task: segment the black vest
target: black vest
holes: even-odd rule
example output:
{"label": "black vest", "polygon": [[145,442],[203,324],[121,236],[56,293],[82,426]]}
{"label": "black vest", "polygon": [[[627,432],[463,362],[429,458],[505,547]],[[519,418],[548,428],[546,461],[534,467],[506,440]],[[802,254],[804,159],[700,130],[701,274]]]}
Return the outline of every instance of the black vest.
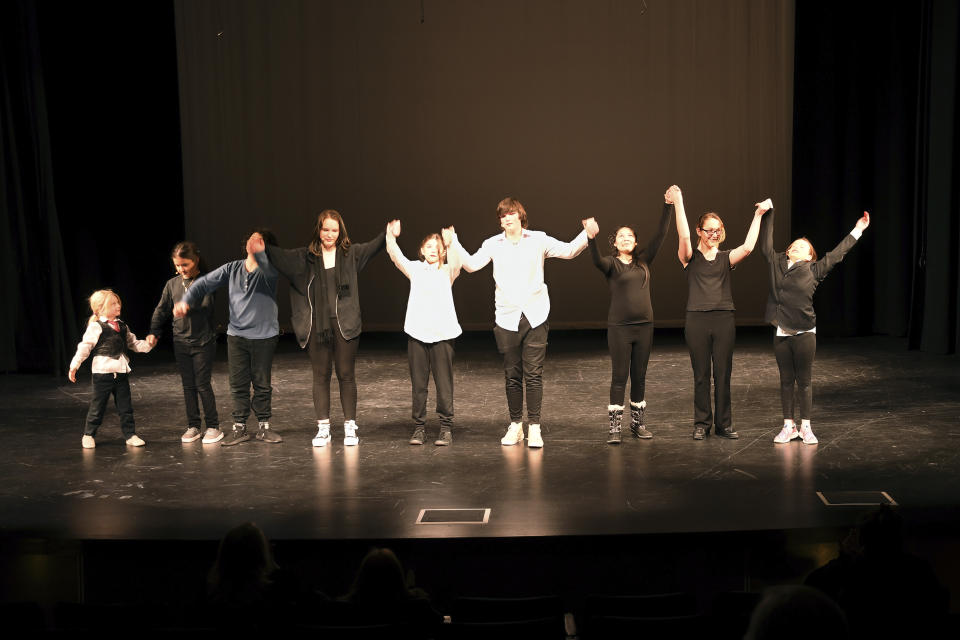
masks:
{"label": "black vest", "polygon": [[124,322],[118,320],[119,331],[115,331],[107,322],[97,321],[101,328],[101,335],[92,351],[92,356],[103,356],[117,359],[126,351],[128,329]]}

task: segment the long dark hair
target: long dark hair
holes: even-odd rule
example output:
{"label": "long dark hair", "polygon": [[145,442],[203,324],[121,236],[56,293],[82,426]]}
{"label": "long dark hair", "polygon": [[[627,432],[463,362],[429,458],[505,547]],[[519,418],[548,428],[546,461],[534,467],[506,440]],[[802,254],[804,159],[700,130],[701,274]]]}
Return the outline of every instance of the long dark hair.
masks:
{"label": "long dark hair", "polygon": [[383,603],[402,601],[410,596],[410,591],[407,586],[402,565],[393,551],[387,548],[373,548],[367,554],[362,561],[347,599],[354,602]]}
{"label": "long dark hair", "polygon": [[210,572],[208,583],[211,594],[214,598],[227,602],[236,603],[255,601],[261,596],[264,588],[271,583],[270,576],[278,568],[274,561],[269,542],[263,531],[252,522],[247,522],[236,527],[225,534],[220,543],[216,561]]}
{"label": "long dark hair", "polygon": [[321,255],[322,251],[321,232],[324,220],[333,219],[338,223],[339,229],[339,233],[337,241],[337,247],[341,249],[345,253],[348,251],[351,243],[342,216],[338,211],[331,209],[326,209],[319,214],[317,220],[314,230],[313,237],[308,246],[309,251],[315,255]]}
{"label": "long dark hair", "polygon": [[635,246],[631,254],[633,258],[633,264],[636,264],[641,249],[637,239],[638,238],[636,230],[632,227],[628,225],[622,225],[617,227],[613,235],[609,236],[608,240],[612,251],[612,255],[615,257],[619,256],[619,251],[616,245],[616,237],[620,230],[625,229],[629,230],[634,235]]}

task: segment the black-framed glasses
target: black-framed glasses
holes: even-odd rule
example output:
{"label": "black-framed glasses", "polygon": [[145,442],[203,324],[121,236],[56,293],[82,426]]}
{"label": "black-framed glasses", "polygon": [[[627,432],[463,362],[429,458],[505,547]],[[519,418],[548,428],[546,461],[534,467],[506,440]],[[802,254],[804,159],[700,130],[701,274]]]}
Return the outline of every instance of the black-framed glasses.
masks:
{"label": "black-framed glasses", "polygon": [[700,231],[705,234],[712,237],[717,237],[721,234],[722,228],[710,229],[705,229],[701,227]]}

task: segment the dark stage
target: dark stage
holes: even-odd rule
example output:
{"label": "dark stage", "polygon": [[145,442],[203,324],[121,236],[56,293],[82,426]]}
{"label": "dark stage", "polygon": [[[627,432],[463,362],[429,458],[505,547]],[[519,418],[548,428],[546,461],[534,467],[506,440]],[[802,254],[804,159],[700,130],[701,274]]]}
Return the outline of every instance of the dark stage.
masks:
{"label": "dark stage", "polygon": [[[39,376],[8,376],[3,379],[4,431],[0,496],[4,533],[70,539],[215,539],[237,521],[255,520],[275,539],[370,539],[580,536],[810,529],[851,525],[863,509],[826,505],[818,491],[831,500],[863,501],[863,497],[842,492],[882,491],[905,510],[927,521],[955,519],[960,485],[960,377],[955,358],[906,351],[901,340],[882,338],[821,340],[815,371],[814,428],[821,443],[776,445],[771,440],[780,427],[777,371],[766,329],[741,329],[733,377],[734,421],[741,439],[692,441],[692,377],[687,353],[677,330],[659,330],[648,375],[648,423],[655,436],[650,442],[626,438],[621,446],[606,445],[605,409],[610,367],[602,332],[553,332],[545,373],[544,450],[499,445],[507,420],[500,361],[490,334],[470,334],[459,339],[456,360],[456,418],[453,447],[409,446],[409,384],[404,341],[397,334],[364,335],[358,362],[360,446],[344,447],[336,408],[333,446],[315,450],[308,360],[288,338],[282,341],[274,365],[274,428],[285,436],[282,444],[245,443],[235,447],[181,443],[183,408],[179,379],[169,350],[135,358],[132,378],[138,431],[149,444],[142,449],[124,446],[115,414],[106,419],[95,450],[81,450],[79,436],[89,394],[89,369],[76,385]],[[490,508],[487,524],[417,525],[421,509]],[[213,379],[223,426],[228,429],[230,412],[225,356],[220,353]],[[431,442],[438,426],[431,411],[427,430]]]}

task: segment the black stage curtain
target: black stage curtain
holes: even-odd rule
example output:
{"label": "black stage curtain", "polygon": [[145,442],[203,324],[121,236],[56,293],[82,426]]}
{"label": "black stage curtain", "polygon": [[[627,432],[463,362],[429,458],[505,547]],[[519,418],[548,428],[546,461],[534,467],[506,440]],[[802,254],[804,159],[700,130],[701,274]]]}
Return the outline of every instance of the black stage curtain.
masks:
{"label": "black stage curtain", "polygon": [[0,231],[0,253],[3,263],[0,314],[0,371],[45,371],[62,373],[77,339],[69,282],[53,185],[54,179],[37,20],[33,3],[26,0],[11,0],[0,4],[0,133],[0,192],[4,226]]}
{"label": "black stage curtain", "polygon": [[958,339],[958,242],[957,37],[959,32],[957,4],[949,0],[925,0],[919,3],[806,1],[797,4],[796,35],[792,236],[807,235],[821,253],[831,248],[852,226],[863,209],[872,212],[872,224],[861,243],[818,291],[818,327],[831,334],[856,335],[876,333],[909,336],[910,347],[938,353],[955,353]]}

